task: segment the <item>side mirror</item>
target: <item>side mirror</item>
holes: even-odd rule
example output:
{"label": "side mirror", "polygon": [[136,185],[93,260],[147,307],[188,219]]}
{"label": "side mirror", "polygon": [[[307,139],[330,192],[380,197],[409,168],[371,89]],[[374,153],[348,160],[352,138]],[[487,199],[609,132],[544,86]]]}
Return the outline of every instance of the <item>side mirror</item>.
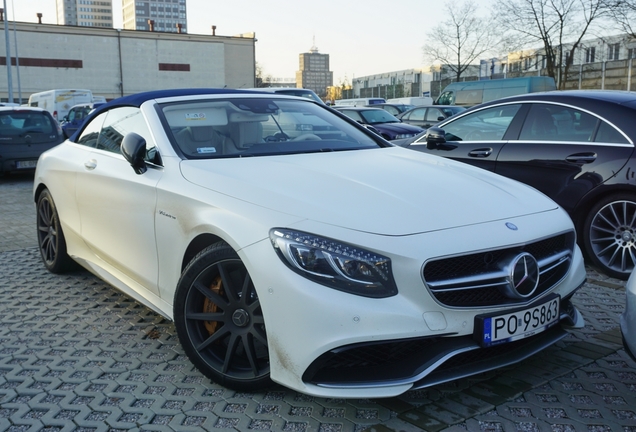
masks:
{"label": "side mirror", "polygon": [[433,149],[438,147],[446,143],[445,137],[445,133],[444,129],[433,127],[428,128],[424,138],[427,144],[427,149]]}
{"label": "side mirror", "polygon": [[145,160],[146,148],[146,140],[138,134],[131,132],[124,137],[121,144],[120,150],[125,159],[130,163],[136,174],[142,174],[146,172],[147,168]]}
{"label": "side mirror", "polygon": [[382,136],[382,135],[378,129],[370,125],[366,124],[362,124],[365,128],[380,136]]}

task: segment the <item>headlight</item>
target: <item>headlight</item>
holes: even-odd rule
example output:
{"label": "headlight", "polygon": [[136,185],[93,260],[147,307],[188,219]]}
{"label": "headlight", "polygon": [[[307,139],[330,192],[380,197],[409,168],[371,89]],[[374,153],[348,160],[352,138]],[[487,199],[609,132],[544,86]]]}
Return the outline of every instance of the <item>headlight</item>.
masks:
{"label": "headlight", "polygon": [[395,139],[400,139],[409,138],[415,135],[411,133],[406,133],[404,134],[397,134]]}
{"label": "headlight", "polygon": [[273,246],[282,260],[295,272],[313,281],[331,288],[367,297],[378,298],[388,297],[397,294],[397,288],[392,276],[390,259],[375,253],[337,241],[307,233],[288,229],[275,228],[270,231],[270,237]]}

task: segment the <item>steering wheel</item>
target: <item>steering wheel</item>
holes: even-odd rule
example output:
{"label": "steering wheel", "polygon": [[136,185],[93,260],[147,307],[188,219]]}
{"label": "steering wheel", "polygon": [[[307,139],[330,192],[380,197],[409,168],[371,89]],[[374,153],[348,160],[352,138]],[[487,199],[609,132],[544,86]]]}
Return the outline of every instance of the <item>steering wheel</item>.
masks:
{"label": "steering wheel", "polygon": [[289,137],[284,133],[280,132],[276,133],[276,134],[265,137],[265,141],[268,142],[277,142],[288,141]]}
{"label": "steering wheel", "polygon": [[318,136],[314,134],[308,133],[304,134],[302,134],[298,136],[291,139],[291,141],[295,141],[314,140],[320,140],[322,139]]}

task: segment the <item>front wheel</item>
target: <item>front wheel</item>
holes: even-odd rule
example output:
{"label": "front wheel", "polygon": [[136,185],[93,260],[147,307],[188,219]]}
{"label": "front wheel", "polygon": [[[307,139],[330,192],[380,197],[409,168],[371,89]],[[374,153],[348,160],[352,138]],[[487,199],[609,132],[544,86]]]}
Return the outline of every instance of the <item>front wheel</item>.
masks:
{"label": "front wheel", "polygon": [[178,336],[186,354],[200,371],[219,384],[241,391],[254,391],[271,385],[268,347],[264,321],[259,299],[249,273],[235,251],[225,243],[218,243],[203,250],[188,264],[181,277],[175,293],[174,316]]}
{"label": "front wheel", "polygon": [[55,204],[48,190],[44,189],[40,194],[37,201],[37,217],[36,215],[38,247],[43,261],[47,269],[51,272],[56,274],[71,270],[75,267],[75,262],[67,255],[66,243]]}
{"label": "front wheel", "polygon": [[592,209],[586,219],[583,228],[583,241],[586,254],[593,264],[609,276],[625,280],[629,277],[636,264],[636,194],[619,194],[607,197],[599,201]]}

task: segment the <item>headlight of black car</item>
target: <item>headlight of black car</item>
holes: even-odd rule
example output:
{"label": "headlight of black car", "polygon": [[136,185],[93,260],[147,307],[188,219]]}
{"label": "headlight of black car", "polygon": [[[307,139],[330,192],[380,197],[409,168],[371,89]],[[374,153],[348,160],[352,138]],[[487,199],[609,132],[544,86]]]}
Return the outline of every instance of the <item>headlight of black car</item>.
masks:
{"label": "headlight of black car", "polygon": [[313,281],[334,289],[366,297],[377,298],[389,297],[397,294],[397,288],[392,275],[390,258],[344,243],[331,239],[303,232],[281,228],[275,228],[269,231],[271,241],[280,258],[295,272]]}

